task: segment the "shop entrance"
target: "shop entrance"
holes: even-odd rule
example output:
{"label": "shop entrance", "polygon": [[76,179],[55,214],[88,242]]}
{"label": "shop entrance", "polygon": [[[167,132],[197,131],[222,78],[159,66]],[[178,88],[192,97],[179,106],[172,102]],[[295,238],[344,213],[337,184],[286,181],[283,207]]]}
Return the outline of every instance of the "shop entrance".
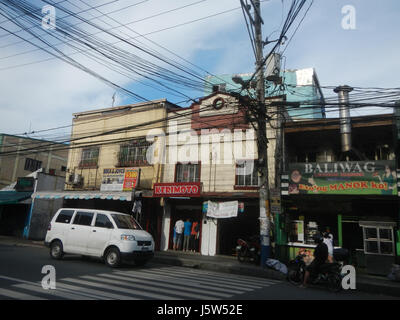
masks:
{"label": "shop entrance", "polygon": [[[202,213],[202,204],[197,205],[175,204],[171,204],[171,218],[169,238],[169,244],[168,249],[171,250],[173,249],[173,239],[175,223],[180,219],[185,222],[188,218],[191,223],[198,222],[199,228],[199,237],[194,242],[190,242],[190,250],[195,250],[195,252],[200,252],[201,237]],[[183,238],[182,242],[179,250],[182,250],[183,246]]]}
{"label": "shop entrance", "polygon": [[363,234],[362,229],[359,225],[359,222],[355,220],[342,220],[342,247],[349,250],[350,258],[350,263],[357,262],[357,250],[363,250]]}
{"label": "shop entrance", "polygon": [[259,226],[259,207],[256,202],[252,203],[249,202],[244,205],[244,213],[238,213],[238,216],[233,218],[218,219],[218,232],[217,253],[223,255],[236,255],[237,240],[240,238],[247,240],[250,236],[259,235],[260,231]]}
{"label": "shop entrance", "polygon": [[22,204],[14,204],[10,205],[4,205],[0,207],[0,235],[21,237],[23,233],[25,224],[30,210],[30,205]]}

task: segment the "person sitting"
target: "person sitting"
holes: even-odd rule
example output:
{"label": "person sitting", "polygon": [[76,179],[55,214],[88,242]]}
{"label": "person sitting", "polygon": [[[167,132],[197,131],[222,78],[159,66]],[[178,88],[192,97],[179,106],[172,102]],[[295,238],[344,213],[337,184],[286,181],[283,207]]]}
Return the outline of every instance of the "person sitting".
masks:
{"label": "person sitting", "polygon": [[319,270],[321,265],[322,265],[327,262],[326,261],[328,257],[328,249],[327,245],[323,242],[323,237],[319,234],[318,234],[314,236],[314,239],[317,244],[317,245],[314,252],[314,259],[310,265],[306,268],[303,284],[300,286],[304,288],[307,287],[307,283],[310,276],[310,274],[317,274]]}

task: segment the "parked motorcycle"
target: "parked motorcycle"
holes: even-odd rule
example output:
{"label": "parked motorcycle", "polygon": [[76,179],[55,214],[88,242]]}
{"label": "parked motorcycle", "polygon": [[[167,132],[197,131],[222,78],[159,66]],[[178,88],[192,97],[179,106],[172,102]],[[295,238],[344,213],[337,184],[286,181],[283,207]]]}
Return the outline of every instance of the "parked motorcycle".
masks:
{"label": "parked motorcycle", "polygon": [[[311,274],[309,280],[311,284],[316,285],[323,285],[328,287],[330,291],[335,292],[339,292],[342,288],[342,283],[341,264],[334,262],[336,263],[326,263],[321,266],[318,274]],[[288,281],[295,285],[303,283],[306,267],[304,260],[305,254],[299,254],[295,259],[289,262],[288,269],[288,276],[287,274]]]}
{"label": "parked motorcycle", "polygon": [[247,260],[251,262],[256,264],[260,262],[260,241],[258,236],[252,236],[254,237],[250,237],[248,241],[239,238],[237,241],[237,248],[236,246],[237,257],[239,262],[243,262]]}

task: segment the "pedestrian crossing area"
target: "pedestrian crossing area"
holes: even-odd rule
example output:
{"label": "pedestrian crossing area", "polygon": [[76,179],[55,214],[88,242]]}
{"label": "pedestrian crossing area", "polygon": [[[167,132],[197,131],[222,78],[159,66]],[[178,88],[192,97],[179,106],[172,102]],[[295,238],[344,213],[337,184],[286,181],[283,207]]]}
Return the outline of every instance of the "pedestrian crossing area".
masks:
{"label": "pedestrian crossing area", "polygon": [[281,281],[209,271],[170,266],[166,267],[154,267],[112,270],[102,273],[56,279],[56,289],[42,289],[41,282],[34,282],[0,275],[0,282],[9,284],[0,288],[0,300],[9,299],[16,300],[47,300],[51,299],[62,300],[218,300],[231,299],[235,296],[248,293],[252,291],[269,287],[281,283]]}

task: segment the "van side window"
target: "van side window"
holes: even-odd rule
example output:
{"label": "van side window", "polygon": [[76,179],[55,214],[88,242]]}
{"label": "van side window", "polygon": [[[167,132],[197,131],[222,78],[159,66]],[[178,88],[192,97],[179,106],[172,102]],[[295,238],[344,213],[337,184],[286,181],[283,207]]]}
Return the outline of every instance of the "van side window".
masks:
{"label": "van side window", "polygon": [[94,215],[92,212],[78,211],[74,219],[73,224],[78,225],[90,226]]}
{"label": "van side window", "polygon": [[102,214],[97,214],[96,220],[95,222],[95,226],[98,227],[106,228],[107,227],[107,223],[111,224],[111,222],[106,215]]}
{"label": "van side window", "polygon": [[72,217],[74,213],[74,210],[61,210],[55,222],[62,223],[70,223]]}

